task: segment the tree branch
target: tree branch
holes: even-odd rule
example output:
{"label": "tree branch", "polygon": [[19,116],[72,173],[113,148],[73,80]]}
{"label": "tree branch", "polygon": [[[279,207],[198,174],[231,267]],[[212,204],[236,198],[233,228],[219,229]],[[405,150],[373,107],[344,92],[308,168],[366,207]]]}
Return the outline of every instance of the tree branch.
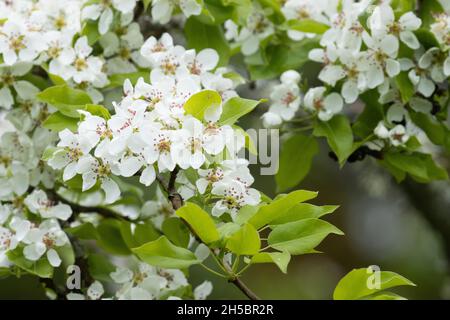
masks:
{"label": "tree branch", "polygon": [[[171,173],[168,185],[166,187],[164,180],[159,176],[157,176],[157,180],[165,190],[168,194],[168,197],[171,203],[174,210],[177,210],[183,206],[183,199],[181,195],[177,192],[175,184],[177,176],[179,171],[178,165]],[[251,300],[260,300],[260,298],[243,283],[241,279],[233,274],[231,267],[227,263],[222,260],[221,262],[225,269],[229,272],[230,276],[233,276],[229,280],[230,283],[232,283],[239,289]],[[200,243],[203,243],[196,233],[186,221],[182,219],[191,232]],[[215,254],[211,249],[211,254],[215,255]]]}
{"label": "tree branch", "polygon": [[52,190],[46,190],[46,192],[51,199],[66,204],[70,206],[74,212],[95,212],[99,214],[105,218],[120,218],[129,221],[133,221],[125,216],[120,215],[114,211],[106,207],[96,206],[84,206],[71,201],[63,197],[56,192]]}

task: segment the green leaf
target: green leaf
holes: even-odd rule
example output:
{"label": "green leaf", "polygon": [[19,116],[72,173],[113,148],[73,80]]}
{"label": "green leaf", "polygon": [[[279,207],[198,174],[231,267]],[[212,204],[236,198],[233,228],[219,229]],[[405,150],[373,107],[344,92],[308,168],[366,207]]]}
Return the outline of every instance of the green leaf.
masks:
{"label": "green leaf", "polygon": [[269,224],[274,220],[282,216],[291,208],[297,204],[317,197],[318,192],[314,192],[305,190],[297,190],[285,195],[281,196],[270,203],[266,205],[261,206],[257,212],[249,219],[249,223],[250,223],[257,229]]}
{"label": "green leaf", "polygon": [[275,263],[282,272],[286,274],[287,272],[287,268],[291,258],[291,255],[287,252],[263,252],[257,254],[253,256],[250,263],[252,264],[265,263]]}
{"label": "green leaf", "polygon": [[333,213],[340,206],[331,205],[321,206],[317,206],[307,203],[299,203],[294,206],[287,211],[284,215],[277,219],[276,219],[269,224],[276,225],[283,224],[300,220],[312,218],[319,218],[327,214]]}
{"label": "green leaf", "polygon": [[384,155],[384,162],[399,170],[408,173],[415,180],[423,183],[435,180],[447,180],[448,176],[447,171],[436,164],[430,154],[425,154],[417,152],[409,153],[389,152]]}
{"label": "green leaf", "polygon": [[129,255],[131,252],[129,248],[123,238],[121,232],[121,221],[114,219],[103,219],[97,228],[97,231],[99,235],[99,239],[98,244],[105,250],[110,253],[117,255]]}
{"label": "green leaf", "polygon": [[42,126],[52,131],[58,132],[64,130],[64,129],[68,129],[73,132],[76,132],[78,127],[78,119],[71,117],[69,117],[58,111],[57,111],[53,113],[43,122]]}
{"label": "green leaf", "polygon": [[101,117],[107,120],[109,120],[111,117],[110,113],[108,109],[101,105],[89,104],[87,104],[84,109],[90,113],[90,114]]}
{"label": "green leaf", "polygon": [[[319,43],[317,39],[306,39],[296,42],[273,45],[269,45],[263,53],[265,62],[263,65],[249,65],[248,68],[252,80],[266,79],[278,77],[283,72],[292,69],[297,69],[304,65],[306,62],[310,61],[308,56],[310,51],[311,50],[318,47]],[[258,52],[262,52],[261,48]]]}
{"label": "green leaf", "polygon": [[329,26],[323,23],[310,19],[303,19],[301,20],[290,20],[288,23],[289,29],[290,29],[307,33],[318,34],[322,34],[326,32],[329,28]]}
{"label": "green leaf", "polygon": [[[389,288],[406,285],[415,286],[413,282],[396,273],[387,271],[373,272],[365,268],[358,269],[355,269],[350,272],[340,280],[334,291],[333,298],[336,300],[351,300],[362,299],[373,294]],[[376,279],[380,281],[378,288],[374,287]]]}
{"label": "green leaf", "polygon": [[121,236],[124,241],[129,249],[134,248],[144,244],[150,241],[158,239],[161,234],[156,230],[151,222],[140,223],[136,223],[125,221],[121,221],[120,226],[120,230]]}
{"label": "green leaf", "polygon": [[98,30],[98,23],[94,21],[90,21],[88,20],[83,27],[81,34],[83,36],[87,36],[88,40],[88,44],[91,46],[95,44],[100,38],[101,36]]}
{"label": "green leaf", "polygon": [[373,134],[375,128],[378,124],[384,117],[384,112],[383,107],[378,101],[378,92],[375,90],[369,90],[361,95],[360,98],[364,101],[365,105],[363,112],[360,114],[352,126],[353,131],[355,135],[363,139]]}
{"label": "green leaf", "polygon": [[89,271],[89,273],[95,280],[107,282],[112,281],[110,274],[116,270],[115,266],[111,263],[107,256],[98,254],[92,253],[87,256]]}
{"label": "green leaf", "polygon": [[440,0],[422,0],[420,4],[420,12],[419,16],[422,20],[422,28],[426,28],[430,26],[435,21],[434,16],[435,15],[444,12],[444,10],[442,6],[439,1]]}
{"label": "green leaf", "polygon": [[75,118],[79,118],[80,115],[77,110],[84,109],[86,104],[91,104],[92,101],[89,95],[83,91],[76,89],[74,89],[66,85],[56,86],[50,87],[45,90],[41,92],[37,95],[38,100],[49,104],[53,106],[61,112],[64,116]]}
{"label": "green leaf", "polygon": [[408,73],[404,71],[399,73],[399,75],[395,78],[398,89],[399,89],[401,98],[403,103],[405,104],[409,102],[410,98],[414,95],[415,91],[414,85],[411,82],[408,76]]}
{"label": "green leaf", "polygon": [[226,248],[232,252],[238,255],[253,255],[257,254],[261,247],[261,243],[258,231],[250,224],[246,223],[226,241]]}
{"label": "green leaf", "polygon": [[23,256],[23,248],[19,247],[6,253],[9,261],[18,267],[28,272],[41,278],[51,278],[53,275],[53,268],[48,261],[45,255],[37,261],[31,261],[27,259]]}
{"label": "green leaf", "polygon": [[276,190],[279,192],[290,189],[298,185],[309,172],[312,164],[313,157],[317,154],[319,150],[315,137],[298,134],[291,137],[283,144],[281,152],[279,169],[275,177],[278,189]]}
{"label": "green leaf", "polygon": [[210,215],[197,205],[193,203],[187,202],[185,205],[176,211],[176,214],[188,223],[197,236],[205,243],[211,243],[216,241],[220,239],[219,233],[213,220]]}
{"label": "green leaf", "polygon": [[97,240],[99,239],[99,235],[96,228],[95,227],[92,223],[88,222],[69,228],[65,228],[64,231],[82,240]]}
{"label": "green leaf", "polygon": [[273,248],[282,251],[286,251],[292,254],[296,255],[316,252],[314,248],[319,245],[326,236],[332,233],[339,235],[343,235],[343,232],[328,222],[318,219],[311,218],[313,219],[305,219],[276,226],[269,235],[268,240],[269,245]]}
{"label": "green leaf", "polygon": [[197,50],[197,52],[203,49],[211,48],[216,50],[220,57],[219,61],[219,65],[226,65],[228,61],[230,54],[230,49],[226,40],[224,34],[220,25],[207,25],[201,22],[195,17],[190,17],[186,22],[184,26],[184,31],[186,36],[187,42],[189,48],[193,48]]}
{"label": "green leaf", "polygon": [[189,230],[180,218],[172,217],[165,220],[162,225],[162,230],[169,240],[176,245],[182,247],[187,248],[189,243],[190,238],[190,234]]}
{"label": "green leaf", "polygon": [[144,7],[144,11],[147,11],[148,8],[152,1],[153,0],[142,0],[143,2]]}
{"label": "green leaf", "polygon": [[252,111],[261,101],[245,99],[238,97],[233,97],[224,104],[222,114],[219,121],[219,125],[232,125],[236,123],[238,119]]}
{"label": "green leaf", "polygon": [[444,146],[450,152],[450,129],[443,123],[436,120],[429,114],[418,112],[414,112],[410,111],[409,113],[412,121],[424,131],[429,139],[435,144]]}
{"label": "green leaf", "polygon": [[165,268],[185,269],[194,264],[201,263],[192,252],[184,248],[178,247],[172,244],[165,236],[161,236],[158,240],[152,241],[132,250],[139,258],[148,264]]}
{"label": "green leaf", "polygon": [[190,114],[199,120],[204,122],[204,115],[207,110],[211,108],[217,108],[222,104],[222,100],[220,95],[216,91],[208,90],[204,90],[193,95],[188,99],[184,105],[184,108],[187,114]]}
{"label": "green leaf", "polygon": [[41,160],[46,161],[47,161],[52,158],[55,152],[56,151],[60,149],[56,147],[54,147],[48,146],[44,151],[42,155]]}
{"label": "green leaf", "polygon": [[410,11],[414,11],[415,7],[415,5],[414,1],[408,0],[392,0],[391,5],[391,6],[394,10],[394,11],[396,18],[398,18],[405,13]]}
{"label": "green leaf", "polygon": [[424,28],[421,28],[413,32],[414,33],[422,46],[423,45],[425,49],[429,49],[433,47],[435,47],[439,48],[440,44],[433,33],[429,30]]}
{"label": "green leaf", "polygon": [[334,152],[338,158],[341,166],[345,163],[346,159],[350,156],[353,150],[353,133],[347,116],[343,115],[336,115],[330,120],[325,122],[321,121],[317,121],[315,124],[313,134],[319,137],[326,137],[327,140],[330,147]]}

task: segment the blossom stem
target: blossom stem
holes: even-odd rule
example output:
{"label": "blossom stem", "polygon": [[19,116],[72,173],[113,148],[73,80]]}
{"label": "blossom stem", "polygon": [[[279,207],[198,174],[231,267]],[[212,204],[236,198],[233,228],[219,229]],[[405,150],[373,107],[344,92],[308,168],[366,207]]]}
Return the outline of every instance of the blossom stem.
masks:
{"label": "blossom stem", "polygon": [[206,266],[205,264],[201,263],[200,265],[205,269],[210,272],[220,277],[224,278],[228,278],[227,276],[212,269]]}
{"label": "blossom stem", "polygon": [[[237,275],[233,272],[231,267],[225,262],[219,260],[215,252],[210,248],[211,253],[213,257],[221,268],[227,273],[229,281],[242,291],[249,299],[254,300],[260,300],[260,298],[247,287]],[[176,189],[175,184],[177,176],[179,171],[178,165],[171,173],[167,187],[166,186],[165,182],[161,177],[157,178],[158,181],[168,194],[168,197],[175,211],[183,206],[183,199]],[[182,220],[186,225],[197,240],[201,243],[203,243],[196,233],[189,224],[183,218]]]}

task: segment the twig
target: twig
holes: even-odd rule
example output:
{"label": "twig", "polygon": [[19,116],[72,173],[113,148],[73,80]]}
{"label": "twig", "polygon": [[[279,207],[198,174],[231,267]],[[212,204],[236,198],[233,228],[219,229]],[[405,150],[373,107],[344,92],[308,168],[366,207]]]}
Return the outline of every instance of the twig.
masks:
{"label": "twig", "polygon": [[[179,167],[176,167],[171,173],[167,187],[166,188],[164,180],[157,176],[157,180],[161,185],[167,192],[170,201],[174,210],[177,210],[183,206],[183,199],[180,194],[176,190],[175,183],[179,171]],[[251,300],[260,300],[260,298],[247,287],[233,272],[231,268],[227,263],[223,261],[221,262],[213,251],[212,249],[211,252],[214,258],[223,269],[223,270],[227,272],[230,277],[229,282],[234,284],[238,288]],[[201,239],[198,236],[188,223],[183,219],[182,220],[187,226],[198,241],[202,243]]]}

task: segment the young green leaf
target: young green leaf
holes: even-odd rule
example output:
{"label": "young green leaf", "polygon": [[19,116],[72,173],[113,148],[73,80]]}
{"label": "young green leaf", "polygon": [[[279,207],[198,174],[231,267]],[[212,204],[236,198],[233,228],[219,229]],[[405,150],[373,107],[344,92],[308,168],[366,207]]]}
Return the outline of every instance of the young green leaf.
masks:
{"label": "young green leaf", "polygon": [[48,261],[47,257],[45,255],[40,259],[36,261],[31,261],[27,259],[23,256],[23,248],[19,247],[17,249],[11,250],[6,253],[8,260],[16,266],[28,272],[41,278],[51,278],[53,275],[53,268]]}
{"label": "young green leaf", "polygon": [[190,237],[190,231],[186,226],[181,219],[175,217],[171,217],[164,220],[162,227],[162,231],[171,242],[180,247],[187,248],[189,243]]}
{"label": "young green leaf", "polygon": [[312,164],[313,157],[317,154],[319,150],[315,137],[298,134],[291,137],[283,144],[280,159],[279,169],[275,177],[278,189],[279,192],[287,190],[292,188],[299,184],[309,172]]}
{"label": "young green leaf", "polygon": [[176,211],[176,214],[188,223],[192,229],[201,240],[205,243],[211,243],[216,241],[220,239],[219,233],[213,220],[209,214],[197,205],[193,203],[187,202],[185,205]]}
{"label": "young green leaf", "polygon": [[58,111],[57,111],[53,113],[43,122],[42,126],[52,131],[58,132],[67,129],[71,130],[72,132],[76,132],[78,127],[78,122],[79,120],[77,118],[69,117]]}
{"label": "young green leaf", "polygon": [[269,235],[268,240],[269,245],[273,248],[282,251],[286,251],[294,255],[310,253],[315,252],[314,248],[320,244],[325,237],[332,233],[339,235],[343,235],[343,232],[328,222],[318,219],[311,218],[313,219],[305,219],[276,226]]}
{"label": "young green leaf", "polygon": [[142,260],[148,264],[165,268],[171,268],[182,269],[187,268],[192,265],[200,263],[201,261],[197,259],[193,253],[187,249],[175,246],[165,237],[165,236],[161,236],[159,239],[145,244],[137,248],[131,250]]}
{"label": "young green leaf", "polygon": [[[387,271],[374,271],[364,268],[354,269],[341,279],[334,290],[333,298],[336,300],[349,300],[364,299],[374,294],[389,288],[406,285],[411,286],[415,286],[414,283],[402,276],[396,273]],[[378,296],[380,299],[382,296]]]}
{"label": "young green leaf", "polygon": [[250,262],[251,264],[268,263],[273,263],[277,265],[280,270],[284,273],[287,273],[287,268],[291,258],[291,255],[287,252],[262,252],[253,256]]}
{"label": "young green leaf", "polygon": [[249,223],[250,223],[257,229],[269,224],[274,220],[282,216],[291,208],[297,204],[317,197],[318,192],[314,192],[305,190],[296,190],[286,195],[282,196],[268,204],[260,207],[258,211],[249,219]]}
{"label": "young green leaf", "polygon": [[326,32],[329,28],[329,26],[323,23],[310,19],[302,19],[300,20],[292,20],[288,22],[289,28],[290,29],[307,33],[318,34],[322,34]]}
{"label": "young green leaf", "polygon": [[37,95],[38,100],[49,104],[53,106],[61,112],[64,116],[75,118],[79,118],[80,115],[77,110],[84,109],[86,104],[92,104],[92,101],[89,95],[83,91],[69,87],[68,85],[62,85],[50,87],[45,90],[41,92]]}
{"label": "young green leaf", "polygon": [[232,252],[238,255],[253,255],[257,254],[261,246],[261,243],[258,231],[251,225],[251,224],[247,223],[244,225],[227,240],[226,244],[226,248]]}
{"label": "young green leaf", "polygon": [[320,137],[326,137],[327,140],[330,147],[334,152],[338,158],[341,166],[343,165],[348,157],[352,153],[353,149],[353,133],[347,116],[343,115],[335,115],[331,120],[327,121],[317,121],[314,127],[313,135]]}
{"label": "young green leaf", "polygon": [[276,219],[269,224],[276,225],[283,224],[300,220],[312,218],[319,218],[327,214],[333,213],[339,206],[331,205],[321,206],[317,206],[307,203],[299,203],[294,206],[287,211],[284,215],[277,219]]}
{"label": "young green leaf", "polygon": [[222,100],[220,95],[216,91],[208,90],[204,90],[193,95],[188,99],[184,105],[184,108],[187,114],[190,114],[199,120],[203,122],[205,113],[208,109],[217,108],[222,104]]}
{"label": "young green leaf", "polygon": [[202,49],[210,48],[215,49],[219,55],[219,65],[226,65],[228,61],[230,54],[230,49],[223,33],[222,29],[220,25],[207,25],[201,22],[195,17],[190,17],[186,22],[184,26],[184,31],[186,36],[188,47],[196,49],[198,53]]}
{"label": "young green leaf", "polygon": [[261,101],[245,99],[238,97],[233,97],[226,102],[223,107],[223,111],[219,121],[219,125],[232,125],[236,123],[238,119],[252,111]]}

